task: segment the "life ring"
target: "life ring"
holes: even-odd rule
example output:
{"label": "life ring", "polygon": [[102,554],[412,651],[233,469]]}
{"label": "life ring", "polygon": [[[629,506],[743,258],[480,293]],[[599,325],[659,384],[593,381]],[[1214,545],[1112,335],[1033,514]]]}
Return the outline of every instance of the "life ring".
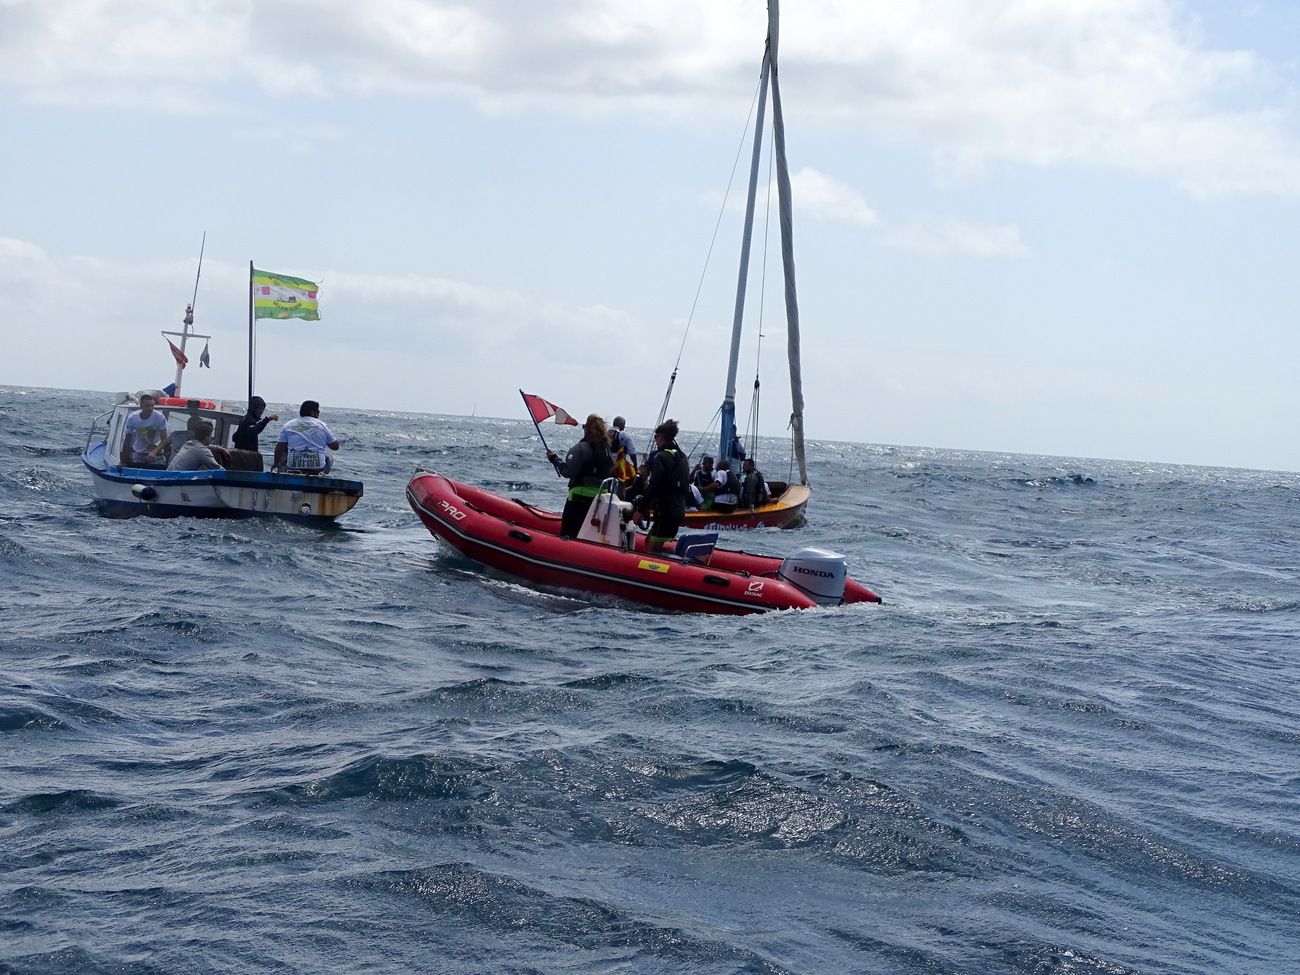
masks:
{"label": "life ring", "polygon": [[162,407],[185,407],[212,410],[217,408],[215,401],[180,397],[168,397],[164,396],[156,399],[155,405]]}

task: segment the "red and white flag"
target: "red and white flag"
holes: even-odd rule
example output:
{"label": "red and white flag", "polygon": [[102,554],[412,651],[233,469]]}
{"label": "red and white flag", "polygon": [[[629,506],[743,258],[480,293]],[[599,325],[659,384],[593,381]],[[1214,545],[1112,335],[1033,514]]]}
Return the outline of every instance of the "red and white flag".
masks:
{"label": "red and white flag", "polygon": [[168,344],[175,360],[182,368],[188,365],[188,356],[169,339],[167,339]]}
{"label": "red and white flag", "polygon": [[525,393],[521,390],[521,395],[535,423],[540,423],[554,416],[555,424],[576,426],[580,423],[560,407],[537,395]]}

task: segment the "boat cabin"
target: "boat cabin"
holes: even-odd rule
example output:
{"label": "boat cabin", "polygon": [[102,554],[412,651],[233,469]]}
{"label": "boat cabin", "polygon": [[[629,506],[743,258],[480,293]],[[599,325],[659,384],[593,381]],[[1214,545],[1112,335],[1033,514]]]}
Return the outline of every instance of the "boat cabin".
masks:
{"label": "boat cabin", "polygon": [[[221,401],[182,397],[158,396],[154,407],[166,420],[168,435],[167,457],[172,457],[182,444],[193,438],[192,426],[199,420],[206,420],[214,426],[210,444],[230,448],[234,432],[243,416],[242,412],[224,408]],[[96,430],[106,430],[103,439],[106,445],[104,461],[111,467],[119,464],[123,443],[126,420],[131,413],[139,409],[138,396],[124,395],[112,410],[95,419],[88,441],[88,445],[96,440]]]}

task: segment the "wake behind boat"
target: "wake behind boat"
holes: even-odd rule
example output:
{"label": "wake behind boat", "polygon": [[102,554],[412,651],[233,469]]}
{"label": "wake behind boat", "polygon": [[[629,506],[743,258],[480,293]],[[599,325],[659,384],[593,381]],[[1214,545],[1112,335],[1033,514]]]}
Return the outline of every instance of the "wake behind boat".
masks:
{"label": "wake behind boat", "polygon": [[810,547],[784,559],[715,547],[716,536],[682,536],[658,553],[645,552],[645,535],[632,531],[626,521],[628,504],[617,499],[612,482],[593,500],[578,539],[560,537],[560,516],[424,470],[413,477],[407,487],[407,501],[432,534],[475,561],[541,585],[614,596],[668,610],[736,615],[784,609],[804,609],[849,603],[882,601],[873,591],[848,577],[844,557]]}

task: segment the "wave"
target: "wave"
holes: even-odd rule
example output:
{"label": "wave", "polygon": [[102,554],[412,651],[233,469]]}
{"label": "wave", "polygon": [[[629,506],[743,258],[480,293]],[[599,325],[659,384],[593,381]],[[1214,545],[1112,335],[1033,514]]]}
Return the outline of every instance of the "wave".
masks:
{"label": "wave", "polygon": [[56,792],[34,793],[19,798],[0,807],[0,811],[17,814],[40,815],[57,812],[62,813],[95,812],[116,808],[122,804],[120,800],[88,790],[75,789]]}
{"label": "wave", "polygon": [[32,455],[46,457],[79,457],[83,451],[83,447],[79,446],[61,447],[51,447],[23,444],[17,444],[17,449]]}
{"label": "wave", "polygon": [[17,731],[32,730],[36,731],[67,730],[69,726],[57,717],[41,709],[19,705],[0,705],[0,733]]}
{"label": "wave", "polygon": [[[700,936],[701,925],[664,925],[645,919],[642,912],[631,913],[614,901],[607,902],[589,893],[579,896],[532,885],[463,861],[415,869],[386,871],[357,876],[350,882],[372,893],[419,902],[421,915],[434,914],[447,918],[473,942],[502,938],[529,944],[530,970],[557,970],[570,968],[583,953],[596,952],[619,970],[644,970],[649,966],[674,971],[722,971],[768,975],[788,975],[787,970],[756,950],[725,940]],[[482,970],[473,956],[457,960]],[[451,952],[470,949],[447,946]]]}
{"label": "wave", "polygon": [[1097,482],[1093,477],[1078,473],[1066,475],[1053,475],[1011,479],[1011,483],[1027,487],[1041,488],[1046,487],[1088,487],[1095,486]]}
{"label": "wave", "polygon": [[492,790],[482,781],[491,769],[477,763],[425,755],[417,755],[403,758],[372,756],[354,763],[339,772],[303,783],[285,787],[276,794],[279,800],[298,805],[319,805],[360,798],[376,802],[422,802],[436,800],[447,802],[479,802],[488,797]]}

